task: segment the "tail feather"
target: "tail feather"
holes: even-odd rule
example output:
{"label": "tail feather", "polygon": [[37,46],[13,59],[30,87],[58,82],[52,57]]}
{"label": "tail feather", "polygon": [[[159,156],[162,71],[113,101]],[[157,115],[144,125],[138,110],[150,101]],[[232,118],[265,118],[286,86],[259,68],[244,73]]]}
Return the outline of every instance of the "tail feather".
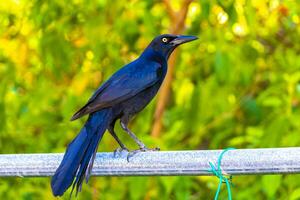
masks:
{"label": "tail feather", "polygon": [[89,118],[80,132],[72,142],[68,146],[66,152],[62,161],[51,180],[51,185],[54,196],[60,196],[73,184],[72,192],[76,185],[76,195],[80,190],[85,177],[87,182],[91,172],[91,171],[98,145],[108,125],[111,113],[109,109],[105,109],[91,114]]}
{"label": "tail feather", "polygon": [[90,177],[93,165],[96,155],[98,147],[100,140],[101,139],[99,139],[96,144],[96,149],[93,154],[91,159],[90,160],[88,164],[87,171],[85,173],[86,182],[87,184]]}
{"label": "tail feather", "polygon": [[[75,185],[76,187],[76,196],[81,190],[81,189],[84,178],[90,176],[91,171],[87,170],[88,168],[89,170],[89,163],[93,162],[94,158],[95,153],[96,155],[98,143],[102,135],[98,134],[98,137],[93,139],[94,140],[90,142],[90,146],[88,147],[86,152],[85,155],[86,155],[83,159],[80,165],[75,181],[74,180],[72,191],[73,191]],[[92,169],[92,164],[91,167]],[[72,192],[71,193],[72,195]]]}

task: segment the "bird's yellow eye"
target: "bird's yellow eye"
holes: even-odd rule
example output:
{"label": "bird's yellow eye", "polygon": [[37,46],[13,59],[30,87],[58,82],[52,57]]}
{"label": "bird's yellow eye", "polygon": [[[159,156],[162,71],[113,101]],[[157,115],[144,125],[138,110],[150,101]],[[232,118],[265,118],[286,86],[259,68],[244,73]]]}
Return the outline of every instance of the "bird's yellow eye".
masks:
{"label": "bird's yellow eye", "polygon": [[162,42],[166,43],[168,40],[168,39],[164,37],[163,39],[162,37]]}

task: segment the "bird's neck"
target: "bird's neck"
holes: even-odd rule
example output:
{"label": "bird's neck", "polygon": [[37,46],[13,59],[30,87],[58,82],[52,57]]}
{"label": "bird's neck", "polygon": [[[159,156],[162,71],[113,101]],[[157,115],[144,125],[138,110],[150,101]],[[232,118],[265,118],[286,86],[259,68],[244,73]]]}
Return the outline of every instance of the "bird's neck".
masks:
{"label": "bird's neck", "polygon": [[153,50],[154,49],[148,48],[146,49],[145,49],[143,53],[142,53],[140,57],[148,60],[154,61],[159,63],[164,64],[167,62],[167,58],[163,55],[158,52]]}

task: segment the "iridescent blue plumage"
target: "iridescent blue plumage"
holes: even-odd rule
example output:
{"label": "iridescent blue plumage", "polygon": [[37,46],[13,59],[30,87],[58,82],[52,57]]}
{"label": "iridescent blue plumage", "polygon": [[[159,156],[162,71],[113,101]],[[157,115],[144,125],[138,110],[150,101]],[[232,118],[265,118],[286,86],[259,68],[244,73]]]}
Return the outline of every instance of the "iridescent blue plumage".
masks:
{"label": "iridescent blue plumage", "polygon": [[84,126],[76,137],[68,146],[66,152],[62,161],[51,181],[52,192],[56,196],[61,196],[73,183],[73,189],[76,188],[76,195],[81,189],[84,178],[88,181],[90,175],[98,145],[106,129],[109,131],[119,144],[122,149],[127,149],[114,132],[114,126],[117,119],[120,119],[122,128],[132,137],[139,146],[141,152],[148,150],[144,144],[129,130],[127,126],[131,117],[143,109],[153,98],[157,93],[164,79],[167,72],[167,60],[175,48],[180,44],[197,39],[195,36],[181,36],[166,34],[155,38],[144,51],[138,59],[126,65],[114,74],[104,83],[98,89],[85,105],[77,112],[73,116],[71,120],[77,119],[87,114],[90,115]]}

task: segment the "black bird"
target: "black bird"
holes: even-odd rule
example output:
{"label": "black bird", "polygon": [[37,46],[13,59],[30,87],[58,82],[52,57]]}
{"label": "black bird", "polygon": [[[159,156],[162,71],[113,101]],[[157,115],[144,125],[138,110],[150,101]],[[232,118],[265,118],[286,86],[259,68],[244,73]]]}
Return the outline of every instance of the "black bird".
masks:
{"label": "black bird", "polygon": [[118,137],[114,131],[114,126],[117,119],[120,119],[121,127],[132,137],[139,147],[139,151],[145,151],[150,150],[136,137],[134,133],[130,131],[127,125],[132,117],[143,109],[153,98],[157,93],[164,79],[167,72],[167,60],[175,48],[181,44],[195,40],[197,37],[191,36],[165,34],[156,37],[148,46],[140,56],[139,58],[126,65],[115,73],[105,82],[97,90],[87,103],[87,104],[74,114],[71,120],[75,120],[85,115],[89,114],[88,119],[80,132],[67,147],[66,152],[60,165],[51,180],[51,185],[54,196],[60,196],[73,184],[72,191],[76,186],[76,195],[81,189],[84,178],[88,181],[96,154],[98,145],[104,133],[107,129],[119,144],[122,150],[128,150]]}

